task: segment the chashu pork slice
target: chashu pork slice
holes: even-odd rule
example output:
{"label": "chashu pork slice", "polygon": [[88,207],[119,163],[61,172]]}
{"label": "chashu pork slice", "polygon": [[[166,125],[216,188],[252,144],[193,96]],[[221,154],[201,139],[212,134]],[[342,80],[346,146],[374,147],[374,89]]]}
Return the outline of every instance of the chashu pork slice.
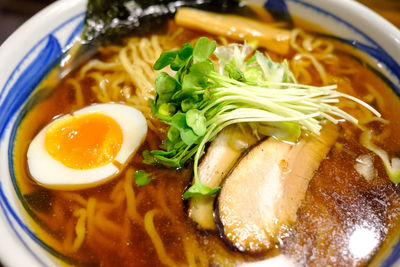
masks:
{"label": "chashu pork slice", "polygon": [[281,229],[288,226],[296,220],[296,213],[304,198],[310,181],[322,161],[327,155],[337,138],[338,134],[338,127],[332,124],[328,124],[323,127],[319,136],[313,135],[304,136],[297,144],[290,144],[270,138],[258,144],[244,157],[240,160],[230,174],[225,180],[217,202],[217,213],[220,233],[230,243],[240,251],[253,252],[260,252],[273,247],[277,241]]}
{"label": "chashu pork slice", "polygon": [[[224,178],[234,165],[245,150],[250,146],[256,143],[257,139],[247,127],[242,128],[236,125],[233,125],[222,130],[210,145],[206,153],[203,157],[198,169],[199,177],[201,183],[212,188],[219,186]],[[210,196],[200,196],[192,197],[189,202],[188,216],[195,222],[200,229],[207,230],[218,230],[214,221],[214,205],[215,195]]]}

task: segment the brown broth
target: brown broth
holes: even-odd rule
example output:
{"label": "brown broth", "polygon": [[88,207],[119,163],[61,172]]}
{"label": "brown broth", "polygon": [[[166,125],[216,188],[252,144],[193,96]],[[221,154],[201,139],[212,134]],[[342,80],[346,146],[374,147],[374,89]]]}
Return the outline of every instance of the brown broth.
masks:
{"label": "brown broth", "polygon": [[[64,80],[48,98],[39,104],[26,115],[21,124],[17,136],[14,154],[15,170],[18,187],[31,217],[30,219],[35,231],[44,243],[61,254],[67,256],[66,261],[71,262],[75,265],[106,266],[157,266],[162,265],[151,241],[143,226],[143,222],[129,222],[129,235],[123,241],[120,234],[112,231],[98,231],[98,237],[88,234],[85,241],[77,253],[71,253],[64,245],[70,245],[74,241],[65,233],[73,232],[77,219],[72,212],[80,206],[72,200],[61,197],[58,191],[44,188],[35,183],[30,176],[28,171],[26,154],[29,145],[34,136],[50,121],[55,117],[72,111],[75,104],[71,87]],[[186,263],[182,240],[186,238],[191,242],[197,242],[206,254],[213,255],[217,245],[218,253],[227,258],[244,258],[238,253],[230,251],[216,235],[197,231],[193,223],[187,218],[183,201],[181,197],[191,178],[190,168],[182,171],[159,169],[142,163],[141,151],[150,147],[148,141],[154,134],[149,132],[147,139],[125,169],[132,167],[156,173],[158,178],[148,186],[138,187],[132,182],[137,198],[145,199],[137,209],[138,213],[143,217],[146,212],[155,208],[163,210],[159,203],[153,199],[155,193],[164,196],[165,205],[169,208],[170,216],[161,211],[155,218],[155,225],[169,255],[174,261]],[[105,202],[110,201],[110,195],[117,183],[124,178],[125,172],[103,185],[94,188],[72,192],[86,199],[92,197]],[[126,221],[126,204],[122,203],[121,207],[105,215],[107,219],[112,221],[117,225],[123,225]],[[89,80],[83,84],[87,106],[95,102],[88,88],[91,84]]]}
{"label": "brown broth", "polygon": [[[358,143],[360,131],[347,123],[342,123],[338,143],[323,162],[310,184],[304,202],[298,212],[298,219],[282,238],[282,242],[277,247],[283,254],[295,260],[300,265],[309,266],[355,266],[368,264],[377,252],[382,244],[389,237],[398,233],[396,227],[400,218],[400,194],[398,186],[394,185],[389,181],[381,161]],[[18,186],[31,216],[35,231],[43,242],[66,257],[66,259],[76,265],[105,266],[158,266],[162,265],[151,240],[144,228],[143,221],[132,221],[126,216],[127,203],[123,200],[119,208],[107,210],[105,205],[102,215],[106,220],[99,216],[96,223],[100,225],[96,232],[88,231],[82,246],[77,252],[68,251],[68,247],[73,241],[72,233],[77,220],[73,213],[81,205],[71,198],[61,196],[60,192],[43,188],[35,183],[28,174],[26,154],[30,142],[40,129],[55,117],[73,111],[75,102],[71,87],[64,80],[50,96],[31,110],[22,121],[17,136],[14,154],[15,170]],[[191,178],[190,168],[181,171],[161,169],[142,164],[141,151],[150,146],[150,139],[160,142],[151,131],[144,144],[128,165],[136,170],[143,169],[156,174],[156,179],[147,186],[139,187],[132,182],[138,203],[137,212],[142,219],[152,208],[158,210],[154,220],[156,229],[165,247],[167,255],[174,261],[187,265],[184,248],[185,243],[193,244],[191,252],[197,255],[202,253],[210,264],[217,258],[224,258],[223,265],[231,265],[237,262],[262,260],[276,254],[278,250],[270,251],[261,255],[247,255],[232,251],[215,233],[199,231],[186,215],[184,202],[181,197]],[[340,90],[346,91],[347,86],[353,88],[356,95],[361,98],[367,94],[363,84],[368,83],[379,89],[379,93],[385,100],[382,116],[391,122],[387,129],[388,133],[378,144],[392,155],[400,152],[400,139],[398,135],[400,128],[400,105],[398,99],[385,83],[368,68],[350,56],[339,53],[340,64],[349,64],[357,68],[357,72],[347,75],[338,74],[341,66],[326,66],[332,82],[338,84]],[[377,240],[376,247],[364,257],[355,257],[349,247],[349,239],[354,230],[364,228],[373,232]],[[125,171],[120,176],[105,184],[91,189],[72,192],[86,200],[91,197],[102,203],[112,202],[111,197],[113,190],[125,176]],[[374,165],[378,173],[378,178],[368,182],[353,169],[357,156],[367,154],[374,157]],[[97,102],[90,90],[91,81],[88,77],[81,85],[84,89],[85,105]],[[376,127],[375,132],[379,134],[380,128]],[[110,221],[113,225],[105,225]]]}

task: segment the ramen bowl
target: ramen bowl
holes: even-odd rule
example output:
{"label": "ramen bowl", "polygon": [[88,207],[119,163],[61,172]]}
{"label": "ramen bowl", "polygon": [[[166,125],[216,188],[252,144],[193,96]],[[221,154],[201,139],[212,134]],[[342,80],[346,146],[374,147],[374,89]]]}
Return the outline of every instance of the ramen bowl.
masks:
{"label": "ramen bowl", "polygon": [[[29,20],[4,42],[0,49],[1,62],[0,67],[0,140],[0,235],[2,239],[0,246],[0,262],[6,266],[52,266],[66,260],[63,256],[42,241],[31,226],[29,216],[20,200],[21,195],[16,182],[13,166],[13,149],[18,126],[25,113],[28,98],[35,88],[58,63],[60,58],[71,46],[74,40],[79,37],[82,30],[85,14],[86,0],[60,0],[41,11]],[[262,1],[251,1],[264,6],[270,10],[289,15],[294,22],[302,23],[311,19],[309,28],[335,36],[358,49],[367,63],[374,67],[392,87],[396,94],[400,96],[400,30],[372,11],[358,3],[348,0],[331,0],[327,1],[311,0],[276,0]],[[378,262],[382,266],[390,266],[396,263],[400,257],[400,242],[394,243],[382,255]]]}

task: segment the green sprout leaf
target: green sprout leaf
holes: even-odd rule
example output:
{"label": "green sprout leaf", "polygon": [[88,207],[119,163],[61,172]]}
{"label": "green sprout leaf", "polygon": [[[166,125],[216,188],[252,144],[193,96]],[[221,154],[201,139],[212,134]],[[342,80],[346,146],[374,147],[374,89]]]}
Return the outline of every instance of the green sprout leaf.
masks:
{"label": "green sprout leaf", "polygon": [[189,96],[193,94],[197,91],[202,90],[207,87],[207,83],[208,79],[204,76],[196,72],[191,72],[191,73],[184,76],[182,84],[182,90],[185,94]]}
{"label": "green sprout leaf", "polygon": [[193,55],[194,59],[200,62],[207,60],[212,54],[215,51],[216,47],[216,41],[211,41],[210,43],[207,37],[202,37],[197,40],[193,53]]}
{"label": "green sprout leaf", "polygon": [[192,110],[187,111],[186,116],[186,122],[189,127],[191,127],[195,134],[199,136],[203,136],[206,132],[206,119],[204,115],[199,110],[195,109],[190,109]]}
{"label": "green sprout leaf", "polygon": [[179,140],[179,136],[180,134],[179,130],[175,127],[174,126],[170,126],[170,127],[167,134],[168,140],[169,140],[174,143],[175,142]]}
{"label": "green sprout leaf", "polygon": [[162,103],[158,109],[157,115],[158,117],[159,118],[166,121],[171,119],[176,110],[175,106],[173,104],[169,103]]}
{"label": "green sprout leaf", "polygon": [[168,102],[174,94],[174,93],[181,88],[175,79],[164,72],[160,72],[157,76],[155,80],[155,84],[156,90],[158,97],[157,102],[160,103]]}
{"label": "green sprout leaf", "polygon": [[163,51],[159,58],[155,63],[153,67],[156,70],[160,70],[173,63],[178,54],[178,50],[174,50],[170,51]]}
{"label": "green sprout leaf", "polygon": [[190,69],[190,71],[196,73],[197,75],[201,75],[203,76],[207,75],[211,72],[214,71],[214,67],[211,61],[209,60],[205,60],[207,61],[198,62],[192,65]]}
{"label": "green sprout leaf", "polygon": [[139,170],[134,173],[134,176],[136,185],[140,186],[144,186],[150,183],[152,179],[151,174],[149,174],[145,171],[143,170]]}
{"label": "green sprout leaf", "polygon": [[[209,188],[200,182],[198,174],[198,163],[204,152],[206,144],[214,139],[220,131],[231,124],[248,123],[257,134],[263,136],[272,136],[280,140],[296,142],[303,129],[319,135],[322,121],[328,120],[336,124],[340,118],[356,124],[358,120],[330,103],[337,103],[339,97],[347,98],[367,108],[377,116],[381,115],[367,104],[353,97],[336,91],[336,86],[318,87],[298,84],[290,70],[287,61],[275,62],[261,52],[252,50],[253,56],[248,54],[245,45],[232,45],[216,49],[216,42],[201,36],[194,46],[186,44],[180,49],[162,53],[153,68],[169,67],[176,72],[175,78],[162,71],[155,79],[156,95],[150,102],[151,109],[154,115],[170,126],[167,136],[159,150],[143,151],[143,163],[158,165],[174,168],[182,168],[188,161],[193,160],[194,184],[184,194],[185,198],[200,195],[215,194],[220,188]],[[399,182],[400,159],[395,158],[390,162],[384,161],[387,168],[392,173],[391,178],[394,182]],[[218,65],[220,69],[217,73],[210,58],[214,51],[219,60]]]}
{"label": "green sprout leaf", "polygon": [[149,150],[145,150],[142,152],[143,162],[144,163],[150,165],[156,165],[157,163],[157,162],[154,157]]}
{"label": "green sprout leaf", "polygon": [[229,64],[225,66],[225,69],[228,73],[229,77],[238,81],[242,81],[244,80],[244,76],[243,72],[239,69],[235,67],[230,64]]}
{"label": "green sprout leaf", "polygon": [[193,144],[197,141],[199,137],[192,129],[188,128],[187,128],[180,131],[180,136],[184,143],[189,146]]}
{"label": "green sprout leaf", "polygon": [[189,43],[187,43],[182,46],[182,47],[178,52],[174,60],[170,63],[171,67],[172,70],[177,71],[178,71],[186,66],[188,62],[191,58],[193,53],[193,46]]}
{"label": "green sprout leaf", "polygon": [[186,116],[185,114],[181,112],[177,112],[172,118],[171,123],[171,125],[178,129],[180,132],[188,127],[186,123]]}
{"label": "green sprout leaf", "polygon": [[216,193],[221,189],[219,188],[221,187],[211,188],[200,183],[196,183],[190,187],[183,195],[183,196],[185,199],[190,198],[196,196],[212,195]]}
{"label": "green sprout leaf", "polygon": [[181,103],[181,108],[183,112],[186,112],[191,109],[196,108],[197,108],[198,104],[198,101],[196,99],[192,98],[188,98],[184,99]]}

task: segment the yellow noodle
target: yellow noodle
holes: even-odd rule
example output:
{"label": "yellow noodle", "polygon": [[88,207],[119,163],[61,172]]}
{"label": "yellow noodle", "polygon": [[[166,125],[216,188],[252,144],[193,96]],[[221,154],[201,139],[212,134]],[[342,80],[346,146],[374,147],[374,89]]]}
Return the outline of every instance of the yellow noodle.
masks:
{"label": "yellow noodle", "polygon": [[125,196],[124,192],[120,192],[122,193],[118,195],[117,196],[112,203],[113,203],[115,208],[118,209],[118,207],[120,207],[122,205],[126,198],[126,194]]}
{"label": "yellow noodle", "polygon": [[[291,33],[291,37],[290,44],[292,48],[296,51],[301,53],[304,52],[310,52],[317,53],[321,55],[324,54],[328,54],[332,53],[334,49],[334,45],[330,42],[326,40],[319,38],[317,38],[314,36],[306,33],[302,30],[298,29],[294,29]],[[299,43],[297,42],[299,39],[303,41]]]}
{"label": "yellow noodle", "polygon": [[[198,265],[204,267],[209,266],[209,258],[207,254],[202,249],[196,241],[196,244],[191,246],[193,247],[192,248],[193,252],[196,256],[197,262],[198,260]],[[192,239],[195,239],[194,233]]]}
{"label": "yellow noodle", "polygon": [[182,231],[180,231],[182,238],[184,246],[184,250],[187,261],[189,266],[203,266],[201,267],[209,266],[208,257],[206,253],[201,249],[196,239],[196,235],[195,233],[188,230],[186,234],[182,233]]}
{"label": "yellow noodle", "polygon": [[338,60],[337,56],[332,54],[334,50],[334,45],[330,42],[324,39],[314,37],[313,35],[308,34],[303,31],[299,29],[293,29],[291,35],[290,45],[296,52],[291,61],[291,66],[294,71],[294,75],[298,77],[302,77],[302,82],[307,83],[311,82],[312,78],[308,70],[307,69],[308,65],[304,64],[304,60],[311,62],[314,67],[317,71],[321,78],[323,84],[328,84],[328,77],[326,73],[325,68],[323,64],[337,64]]}
{"label": "yellow noodle", "polygon": [[[84,241],[86,232],[87,243],[89,247],[98,246],[94,242],[113,250],[120,245],[126,246],[134,235],[132,226],[143,225],[153,244],[161,263],[168,266],[177,266],[173,259],[169,258],[161,238],[154,224],[154,216],[158,214],[167,217],[172,222],[179,221],[178,217],[170,207],[175,207],[177,202],[169,196],[167,188],[168,182],[163,179],[157,179],[157,183],[148,185],[145,189],[135,192],[133,184],[134,168],[129,168],[122,179],[116,182],[106,200],[92,197],[87,200],[78,194],[74,193],[65,193],[63,198],[72,200],[78,205],[73,213],[78,219],[75,227],[76,237],[72,243],[74,236],[73,227],[67,239],[70,247],[77,251]],[[186,37],[187,30],[178,27],[169,35],[153,35],[147,38],[129,38],[125,47],[100,48],[100,53],[107,55],[107,61],[93,60],[89,61],[80,71],[77,79],[73,79],[70,83],[74,87],[76,103],[79,105],[84,102],[82,90],[79,85],[80,79],[91,77],[91,90],[100,102],[118,102],[122,101],[137,108],[145,114],[148,126],[152,133],[148,136],[147,143],[151,149],[157,149],[161,139],[165,137],[165,128],[161,122],[153,117],[148,101],[154,94],[154,80],[157,74],[152,67],[162,51],[169,47],[179,45],[174,39],[192,43],[198,36]],[[314,67],[325,84],[330,80],[324,67],[337,61],[337,57],[332,54],[334,46],[323,39],[313,37],[302,31],[296,29],[292,31],[291,46],[295,53],[291,61],[291,67],[296,79],[308,84],[313,80]],[[183,243],[182,250],[189,266],[208,266],[209,257],[213,257],[216,263],[231,265],[243,258],[239,256],[230,256],[224,246],[214,240],[211,247],[216,250],[212,252],[213,256],[209,255],[205,245],[199,244],[195,230],[191,232],[183,229],[180,223],[172,224],[176,235],[180,237]],[[146,212],[144,218],[139,214],[147,204],[149,197],[156,208]],[[228,45],[228,40],[224,37],[216,37],[219,44]],[[65,213],[56,215],[65,219]],[[116,221],[110,217],[122,218]],[[230,260],[225,258],[229,256]]]}
{"label": "yellow noodle", "polygon": [[87,214],[85,209],[83,208],[79,209],[74,212],[74,216],[78,217],[78,220],[75,229],[76,237],[74,241],[72,246],[72,250],[73,252],[77,252],[83,242],[85,237],[86,227],[86,220]]}
{"label": "yellow noodle", "polygon": [[109,237],[111,236],[105,236],[102,231],[97,231],[97,229],[95,226],[94,236],[96,236],[89,241],[91,241],[88,245],[89,247],[93,247],[95,249],[99,247],[103,247],[103,248],[111,253],[115,250],[115,246],[116,244],[112,238]]}
{"label": "yellow noodle", "polygon": [[162,263],[168,266],[179,266],[171,259],[170,259],[166,253],[165,248],[159,235],[154,225],[154,220],[153,222],[154,217],[157,212],[158,211],[154,209],[150,211],[149,211],[145,214],[144,221],[145,229],[148,234],[150,237],[156,250],[158,257],[161,262]]}
{"label": "yellow noodle", "polygon": [[321,79],[326,86],[327,82],[327,78],[325,70],[323,66],[316,60],[314,56],[308,53],[301,53],[296,55],[293,60],[298,60],[302,58],[306,58],[310,60],[315,68],[319,74],[321,78]]}
{"label": "yellow noodle", "polygon": [[101,231],[107,234],[107,235],[115,237],[122,236],[123,233],[121,227],[116,223],[106,217],[103,210],[98,210],[95,216],[94,224],[95,224],[98,229],[103,230]]}
{"label": "yellow noodle", "polygon": [[139,219],[139,215],[137,212],[136,208],[136,204],[135,193],[132,186],[133,177],[134,173],[134,169],[131,168],[126,171],[125,177],[124,188],[126,198],[127,212],[129,217],[132,221],[136,221]]}
{"label": "yellow noodle", "polygon": [[73,79],[68,79],[67,82],[67,84],[69,84],[74,88],[75,94],[75,99],[76,101],[75,108],[78,109],[84,106],[84,97],[82,91],[81,85],[80,84],[77,80]]}
{"label": "yellow noodle", "polygon": [[229,43],[226,37],[222,36],[218,36],[217,38],[219,42],[220,42],[222,46],[228,46]]}
{"label": "yellow noodle", "polygon": [[72,250],[73,244],[76,234],[75,235],[75,230],[76,224],[74,220],[69,220],[68,222],[64,223],[65,230],[64,231],[64,237],[62,247],[69,253],[73,252]]}
{"label": "yellow noodle", "polygon": [[151,38],[151,44],[153,48],[153,53],[148,63],[153,64],[154,64],[163,51],[163,49],[160,44],[159,37],[158,35],[152,35]]}
{"label": "yellow noodle", "polygon": [[118,196],[115,201],[106,201],[108,202],[101,201],[103,202],[98,201],[96,204],[96,207],[100,210],[105,213],[109,213],[116,209],[117,209],[122,205],[125,198],[125,195],[122,194]]}
{"label": "yellow noodle", "polygon": [[384,110],[384,104],[385,102],[382,95],[378,93],[378,92],[371,84],[367,83],[364,83],[365,87],[371,95],[372,94],[375,98],[378,106],[378,110]]}
{"label": "yellow noodle", "polygon": [[[145,88],[151,87],[151,83],[144,78],[143,70],[138,67],[138,65],[141,60],[140,58],[136,58],[135,57],[135,54],[132,54],[132,58],[135,58],[135,60],[135,64],[131,64],[128,53],[129,52],[127,47],[126,47],[122,49],[121,50],[120,55],[120,59],[123,66],[128,73],[130,78],[130,81],[133,83],[137,90],[137,94],[141,94],[141,91]],[[133,52],[135,51],[130,51]]]}
{"label": "yellow noodle", "polygon": [[94,223],[96,207],[96,200],[94,197],[90,197],[87,204],[87,234],[89,239],[94,233]]}
{"label": "yellow noodle", "polygon": [[124,183],[124,179],[120,179],[116,185],[114,187],[110,194],[110,199],[114,201],[115,201],[115,200],[119,195],[125,193],[123,192],[124,188],[123,190]]}
{"label": "yellow noodle", "polygon": [[120,46],[114,45],[110,45],[106,47],[104,47],[102,46],[98,48],[99,53],[106,55],[113,53],[118,53],[121,48]]}
{"label": "yellow noodle", "polygon": [[[131,88],[127,86],[124,86],[124,81],[126,80],[126,76],[125,73],[115,73],[110,80],[111,80],[110,84],[111,94],[111,98],[114,102],[118,102],[118,101],[121,97],[121,91],[122,93],[123,88],[127,88],[129,91],[128,97],[125,97],[125,93],[124,95],[122,95],[124,98],[129,98],[131,94],[130,91]],[[124,100],[126,99],[121,99]]]}
{"label": "yellow noodle", "polygon": [[154,64],[154,52],[155,52],[149,39],[145,38],[142,38],[139,43],[138,48],[141,53],[143,59],[145,63],[150,64]]}
{"label": "yellow noodle", "polygon": [[172,35],[171,33],[170,37],[172,40],[177,38],[178,36],[179,35],[183,33],[184,31],[185,30],[181,27],[177,27],[179,28],[174,29],[174,31],[172,31]]}
{"label": "yellow noodle", "polygon": [[338,70],[341,74],[345,74],[350,75],[348,74],[353,74],[357,73],[358,69],[357,71],[357,68],[344,66],[341,66]]}
{"label": "yellow noodle", "polygon": [[293,29],[291,32],[290,45],[294,50],[298,51],[302,51],[302,48],[296,43],[298,42],[296,42],[299,36],[301,30],[296,28],[297,29]]}
{"label": "yellow noodle", "polygon": [[307,70],[302,62],[294,61],[293,60],[291,66],[295,79],[300,82],[306,84],[310,83],[312,80],[311,74]]}
{"label": "yellow noodle", "polygon": [[96,85],[92,86],[92,90],[94,90],[99,101],[106,103],[106,102],[110,102],[111,100],[105,88],[106,84],[106,80],[105,76],[100,73],[96,72],[92,72],[94,73],[90,73],[88,76],[92,78],[96,81]]}
{"label": "yellow noodle", "polygon": [[122,242],[124,242],[127,246],[129,241],[130,243],[131,227],[131,223],[128,217],[128,216],[125,215],[125,216],[122,229],[122,234],[121,238]]}
{"label": "yellow noodle", "polygon": [[121,68],[121,64],[118,62],[103,62],[97,59],[94,59],[90,61],[82,67],[79,73],[79,77],[81,78],[85,77],[88,71],[95,69],[100,70],[105,70],[114,71],[118,68]]}
{"label": "yellow noodle", "polygon": [[147,124],[150,130],[156,133],[158,133],[159,128],[154,125],[152,121],[153,120],[147,120]]}
{"label": "yellow noodle", "polygon": [[188,266],[192,267],[196,267],[197,265],[195,256],[193,252],[193,248],[192,247],[193,241],[189,241],[187,237],[184,237],[182,241],[183,241],[183,245],[186,258],[188,262]]}

